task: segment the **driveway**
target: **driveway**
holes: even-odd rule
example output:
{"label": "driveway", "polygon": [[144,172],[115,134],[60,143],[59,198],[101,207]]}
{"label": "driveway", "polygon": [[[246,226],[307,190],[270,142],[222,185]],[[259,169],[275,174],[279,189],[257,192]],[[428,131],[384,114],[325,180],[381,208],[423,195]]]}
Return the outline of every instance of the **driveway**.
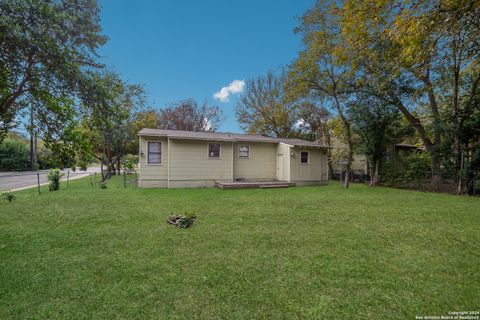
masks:
{"label": "driveway", "polygon": [[[14,191],[19,190],[35,187],[37,186],[37,174],[39,174],[40,184],[43,185],[48,183],[47,175],[50,170],[41,170],[37,171],[8,172],[0,172],[0,190],[10,190]],[[87,171],[81,171],[77,170],[76,172],[68,169],[61,170],[65,175],[61,180],[66,180],[68,173],[69,177],[69,180],[73,180],[92,174],[101,172],[100,167],[92,167],[87,169]]]}

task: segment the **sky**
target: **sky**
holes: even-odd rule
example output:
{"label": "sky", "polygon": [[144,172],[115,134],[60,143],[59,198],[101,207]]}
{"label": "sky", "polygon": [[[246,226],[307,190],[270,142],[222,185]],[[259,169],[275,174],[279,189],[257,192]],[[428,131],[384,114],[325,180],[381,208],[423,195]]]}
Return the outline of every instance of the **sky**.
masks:
{"label": "sky", "polygon": [[182,100],[192,98],[199,103],[206,101],[210,105],[217,105],[222,109],[226,118],[219,131],[242,132],[235,118],[234,107],[247,79],[265,74],[269,70],[275,70],[292,62],[301,48],[300,36],[294,34],[294,28],[298,25],[300,16],[314,4],[314,0],[245,0],[241,1],[199,0],[100,0],[103,34],[109,37],[109,41],[99,51],[102,62],[117,72],[130,83],[140,83],[145,86],[152,107],[161,108]]}

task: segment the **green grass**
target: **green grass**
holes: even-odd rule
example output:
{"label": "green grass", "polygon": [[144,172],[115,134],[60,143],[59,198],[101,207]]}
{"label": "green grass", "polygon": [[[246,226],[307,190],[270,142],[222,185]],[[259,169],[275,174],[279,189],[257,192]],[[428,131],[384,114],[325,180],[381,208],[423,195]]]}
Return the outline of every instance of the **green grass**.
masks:
{"label": "green grass", "polygon": [[[383,188],[372,189],[357,184],[346,191],[337,185],[270,190],[249,190],[181,189],[176,190],[123,188],[121,180],[115,177],[106,189],[93,189],[87,179],[72,181],[68,189],[49,193],[44,186],[42,195],[38,196],[35,189],[18,192],[15,203],[0,202],[0,319],[149,319],[212,319],[216,318],[233,319],[414,319],[416,315],[440,315],[459,310],[478,310],[480,306],[480,199]],[[164,222],[169,215],[187,211],[196,214],[198,219],[192,229],[179,229]]]}

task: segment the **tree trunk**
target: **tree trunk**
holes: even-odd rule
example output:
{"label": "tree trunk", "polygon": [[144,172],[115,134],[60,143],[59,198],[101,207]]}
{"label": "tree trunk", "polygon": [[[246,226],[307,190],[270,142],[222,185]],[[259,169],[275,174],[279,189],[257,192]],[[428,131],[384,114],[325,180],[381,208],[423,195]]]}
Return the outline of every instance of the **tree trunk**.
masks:
{"label": "tree trunk", "polygon": [[121,173],[121,162],[119,156],[117,159],[117,172],[119,176]]}
{"label": "tree trunk", "polygon": [[101,165],[101,169],[102,181],[105,181],[104,164],[104,162],[102,158]]}
{"label": "tree trunk", "polygon": [[369,186],[372,187],[374,186],[374,177],[373,168],[371,164],[371,161],[368,166],[369,176],[370,177]]}
{"label": "tree trunk", "polygon": [[443,184],[443,179],[441,169],[441,163],[434,152],[430,152],[431,161],[432,179],[432,186],[435,191],[438,187],[439,187],[442,182]]}
{"label": "tree trunk", "polygon": [[331,148],[329,148],[331,145],[331,139],[329,134],[325,132],[325,129],[322,129],[320,133],[320,134],[323,139],[323,141],[324,145],[328,147],[327,150],[327,162],[329,177],[332,177],[333,173],[332,154]]}
{"label": "tree trunk", "polygon": [[348,155],[346,167],[346,174],[344,183],[344,187],[347,188],[349,187],[350,178],[351,174],[351,167],[353,159],[353,143],[351,139],[350,127],[348,126],[347,134],[348,146]]}
{"label": "tree trunk", "polygon": [[458,179],[457,194],[459,195],[463,193],[463,185],[462,187],[463,177],[464,159],[464,153],[462,150],[461,154],[460,165],[458,172]]}
{"label": "tree trunk", "polygon": [[379,180],[379,163],[380,163],[379,159],[376,159],[375,164],[375,169],[374,173],[373,186],[378,186]]}

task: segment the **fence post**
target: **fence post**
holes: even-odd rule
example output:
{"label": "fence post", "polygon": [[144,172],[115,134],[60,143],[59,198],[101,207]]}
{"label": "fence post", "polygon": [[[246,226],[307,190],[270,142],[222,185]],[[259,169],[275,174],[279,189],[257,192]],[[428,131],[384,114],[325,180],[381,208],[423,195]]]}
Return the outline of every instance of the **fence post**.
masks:
{"label": "fence post", "polygon": [[124,169],[124,180],[123,178],[124,182],[123,180],[124,184],[124,188],[128,187],[127,186],[126,172]]}
{"label": "fence post", "polygon": [[41,194],[40,187],[40,174],[41,173],[37,172],[37,182],[38,192],[39,196]]}
{"label": "fence post", "polygon": [[97,173],[95,171],[94,176],[94,188],[96,188],[96,177]]}
{"label": "fence post", "polygon": [[67,172],[67,182],[66,189],[68,189],[69,179],[69,169]]}

